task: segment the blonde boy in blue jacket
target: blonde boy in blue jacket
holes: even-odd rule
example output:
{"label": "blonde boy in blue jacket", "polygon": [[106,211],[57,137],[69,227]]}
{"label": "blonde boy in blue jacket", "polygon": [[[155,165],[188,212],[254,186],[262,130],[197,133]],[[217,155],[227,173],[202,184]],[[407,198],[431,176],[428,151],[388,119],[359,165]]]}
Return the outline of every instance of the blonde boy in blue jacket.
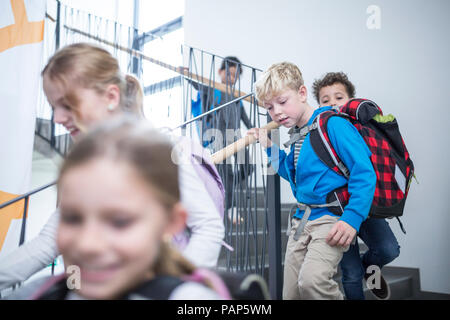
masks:
{"label": "blonde boy in blue jacket", "polygon": [[[267,138],[266,134],[256,128],[251,129],[248,134],[253,134],[267,150],[269,161],[278,174],[290,182],[291,188],[299,206],[293,218],[285,256],[283,299],[319,299],[342,300],[343,296],[333,278],[343,254],[352,242],[362,222],[367,218],[375,189],[376,177],[370,158],[371,154],[362,137],[351,123],[339,117],[332,117],[328,123],[328,134],[334,148],[350,172],[350,176],[348,180],[328,168],[317,156],[311,146],[308,131],[316,116],[332,107],[323,107],[315,110],[307,103],[307,91],[300,71],[296,65],[286,62],[273,64],[261,77],[256,84],[256,95],[259,102],[263,104],[274,121],[297,132],[306,133],[302,139],[292,144],[288,154]],[[347,183],[351,197],[341,216],[334,215],[326,206],[326,197],[329,192]]]}

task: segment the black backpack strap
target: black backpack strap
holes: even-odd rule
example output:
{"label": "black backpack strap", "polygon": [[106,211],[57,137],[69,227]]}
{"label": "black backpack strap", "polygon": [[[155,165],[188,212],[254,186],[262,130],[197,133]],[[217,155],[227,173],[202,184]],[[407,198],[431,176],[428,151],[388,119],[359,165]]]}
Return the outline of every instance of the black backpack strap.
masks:
{"label": "black backpack strap", "polygon": [[316,129],[312,130],[310,136],[310,142],[314,151],[321,161],[328,167],[337,173],[347,178],[349,177],[349,170],[342,161],[337,154],[328,137],[327,127],[328,121],[332,116],[339,116],[345,119],[349,120],[349,116],[343,113],[338,113],[335,111],[331,110],[320,113],[314,120],[313,123],[317,123]]}
{"label": "black backpack strap", "polygon": [[57,276],[53,276],[40,287],[33,295],[30,299],[33,300],[64,300],[69,292],[66,281],[67,279],[64,273],[63,275]]}
{"label": "black backpack strap", "polygon": [[234,300],[270,300],[270,294],[265,279],[260,276],[260,275],[252,273],[244,272],[216,271],[221,278],[224,282],[231,295]]}
{"label": "black backpack strap", "polygon": [[336,203],[339,205],[332,207],[328,208],[328,210],[332,212],[334,214],[340,216],[343,214],[345,206],[349,203],[348,202],[350,196],[348,192],[348,186],[347,184],[345,185],[337,188],[328,193],[326,198],[326,202],[329,203]]}
{"label": "black backpack strap", "polygon": [[175,289],[180,285],[184,283],[184,281],[177,277],[162,275],[156,277],[153,279],[146,282],[130,292],[122,299],[131,300],[167,300]]}
{"label": "black backpack strap", "polygon": [[[184,281],[179,278],[170,276],[158,276],[155,278],[146,282],[119,299],[122,300],[167,300],[170,296],[175,288],[184,283]],[[64,300],[67,296],[69,290],[67,286],[65,277],[61,277],[55,282],[51,283],[51,286],[47,286],[43,292],[39,294],[33,299],[46,300]]]}
{"label": "black backpack strap", "polygon": [[406,234],[406,231],[399,217],[397,215],[396,219],[397,219],[401,229],[404,234]]}

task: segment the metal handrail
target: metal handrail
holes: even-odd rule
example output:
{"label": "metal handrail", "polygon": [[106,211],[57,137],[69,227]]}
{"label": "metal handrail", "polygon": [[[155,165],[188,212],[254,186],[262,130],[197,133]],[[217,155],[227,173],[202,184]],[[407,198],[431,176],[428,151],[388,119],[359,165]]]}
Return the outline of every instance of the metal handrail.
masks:
{"label": "metal handrail", "polygon": [[1,204],[0,205],[0,209],[2,209],[10,205],[19,201],[27,198],[32,195],[41,191],[47,188],[56,184],[57,182],[58,181],[54,181],[52,182],[37,188],[15,198]]}
{"label": "metal handrail", "polygon": [[[228,60],[229,59],[225,59],[227,58],[210,52],[208,51],[197,48],[198,47],[188,46],[183,44],[182,46],[184,47],[188,47],[194,49],[212,56],[218,57],[224,60]],[[264,71],[260,69],[253,66],[248,65],[241,62],[240,61],[239,65],[253,69],[257,71],[263,72]],[[232,62],[234,62],[233,60]]]}
{"label": "metal handrail", "polygon": [[251,96],[255,93],[250,93],[243,96],[237,98],[221,105],[208,111],[188,120],[177,126],[171,129],[171,130],[175,130],[179,128],[183,127],[190,123],[200,119],[207,115],[208,115],[217,111],[232,104]]}

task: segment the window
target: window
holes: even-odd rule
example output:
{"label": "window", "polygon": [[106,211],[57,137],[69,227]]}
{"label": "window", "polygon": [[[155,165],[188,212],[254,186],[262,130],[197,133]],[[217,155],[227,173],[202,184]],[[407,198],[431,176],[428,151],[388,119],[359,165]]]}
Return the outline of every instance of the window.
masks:
{"label": "window", "polygon": [[[153,0],[148,0],[139,2],[139,29],[153,34],[154,36],[147,36],[142,37],[141,48],[145,55],[174,67],[182,66],[183,62],[181,51],[181,47],[184,41],[184,30],[182,24],[182,17],[184,13],[184,0],[157,1]],[[144,60],[142,64],[142,82],[144,86],[145,97],[144,98],[144,115],[157,127],[173,127],[179,124],[183,121],[183,100],[182,88],[179,74],[175,72],[151,62]]]}

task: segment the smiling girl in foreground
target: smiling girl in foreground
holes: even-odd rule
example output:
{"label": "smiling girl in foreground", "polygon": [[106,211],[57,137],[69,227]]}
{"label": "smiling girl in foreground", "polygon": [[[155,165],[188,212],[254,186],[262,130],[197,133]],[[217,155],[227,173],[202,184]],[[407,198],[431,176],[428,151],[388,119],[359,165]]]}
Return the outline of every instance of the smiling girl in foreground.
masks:
{"label": "smiling girl in foreground", "polygon": [[65,276],[53,278],[35,293],[33,299],[161,299],[161,292],[169,287],[173,290],[163,299],[219,299],[218,294],[207,286],[196,282],[182,281],[182,277],[194,273],[195,267],[170,246],[172,236],[185,227],[186,212],[180,202],[180,194],[178,182],[178,169],[172,158],[172,146],[165,137],[143,123],[129,120],[114,119],[93,131],[76,144],[66,159],[61,169],[58,182],[60,205],[60,220],[57,233],[57,245],[64,259],[65,267],[74,266],[79,269],[79,287],[72,291],[68,290],[70,286]]}

